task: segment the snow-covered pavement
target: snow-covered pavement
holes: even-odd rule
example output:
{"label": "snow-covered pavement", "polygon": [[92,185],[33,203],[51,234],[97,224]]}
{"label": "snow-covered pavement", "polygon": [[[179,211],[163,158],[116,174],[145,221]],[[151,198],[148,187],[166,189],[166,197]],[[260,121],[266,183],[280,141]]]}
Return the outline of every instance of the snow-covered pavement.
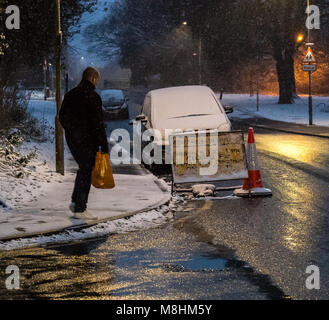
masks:
{"label": "snow-covered pavement", "polygon": [[93,188],[90,195],[89,210],[99,218],[99,220],[91,224],[85,221],[73,219],[72,214],[68,208],[72,191],[75,176],[74,172],[76,168],[71,160],[67,167],[68,173],[63,177],[53,173],[54,179],[48,183],[46,182],[42,184],[40,195],[33,201],[27,204],[23,202],[19,209],[13,207],[0,213],[0,240],[10,239],[56,232],[78,227],[94,225],[94,224],[132,216],[138,213],[145,212],[150,212],[149,218],[151,222],[154,218],[154,214],[156,209],[164,205],[170,201],[171,195],[166,184],[152,175],[140,169],[140,175],[115,174],[116,188],[112,190],[97,190]]}
{"label": "snow-covered pavement", "polygon": [[[295,99],[295,103],[291,105],[278,105],[278,96],[264,95],[260,95],[260,109],[257,113],[257,105],[256,96],[250,97],[250,95],[244,94],[225,94],[221,104],[228,105],[234,106],[234,112],[233,117],[238,118],[262,117],[264,118],[286,122],[300,124],[309,124],[308,115],[308,96],[303,96]],[[315,125],[329,127],[329,97],[321,97],[315,96],[313,99],[313,116]]]}
{"label": "snow-covered pavement", "polygon": [[[0,186],[0,199],[4,202],[0,206],[0,240],[17,238],[61,231],[66,229],[90,225],[84,221],[72,219],[72,214],[68,208],[72,192],[77,166],[67,148],[65,154],[66,173],[64,177],[55,172],[55,149],[52,129],[56,111],[56,107],[53,101],[43,101],[31,100],[28,111],[42,122],[48,123],[49,140],[45,142],[30,141],[24,143],[16,148],[20,155],[26,155],[34,152],[36,156],[23,168],[19,179],[9,171],[4,172],[0,170],[1,179]],[[149,220],[153,222],[155,210],[170,201],[171,195],[168,187],[164,181],[158,179],[147,171],[138,166],[131,169],[114,167],[114,176],[116,184],[116,188],[112,190],[97,190],[92,188],[89,203],[89,210],[99,218],[98,223],[130,216],[143,212],[149,212]],[[147,222],[148,218],[142,218]]]}

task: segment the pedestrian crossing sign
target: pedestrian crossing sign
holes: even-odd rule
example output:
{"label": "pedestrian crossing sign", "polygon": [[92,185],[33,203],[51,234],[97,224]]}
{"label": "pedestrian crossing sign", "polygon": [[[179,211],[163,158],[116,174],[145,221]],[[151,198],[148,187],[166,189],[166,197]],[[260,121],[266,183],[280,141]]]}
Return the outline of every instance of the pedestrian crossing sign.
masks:
{"label": "pedestrian crossing sign", "polygon": [[306,55],[303,61],[305,62],[303,63],[315,63],[316,61],[316,60],[312,51],[310,47],[309,47]]}

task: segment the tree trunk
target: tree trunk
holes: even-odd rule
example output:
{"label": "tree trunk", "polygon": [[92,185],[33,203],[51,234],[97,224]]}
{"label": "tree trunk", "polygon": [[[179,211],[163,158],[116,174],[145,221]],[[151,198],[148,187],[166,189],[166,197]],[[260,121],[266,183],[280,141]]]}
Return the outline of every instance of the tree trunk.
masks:
{"label": "tree trunk", "polygon": [[282,50],[280,53],[275,55],[277,63],[277,70],[279,86],[280,94],[279,100],[278,104],[293,104],[294,102],[295,79],[294,74],[294,60],[293,51],[286,50]]}

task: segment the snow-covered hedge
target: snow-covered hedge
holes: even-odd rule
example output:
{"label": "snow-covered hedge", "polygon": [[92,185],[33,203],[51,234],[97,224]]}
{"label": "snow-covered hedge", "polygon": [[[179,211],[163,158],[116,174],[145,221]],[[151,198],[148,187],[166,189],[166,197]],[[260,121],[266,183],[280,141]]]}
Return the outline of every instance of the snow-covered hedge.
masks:
{"label": "snow-covered hedge", "polygon": [[29,173],[25,169],[27,165],[32,159],[36,157],[36,152],[34,151],[26,155],[22,155],[17,151],[17,147],[23,143],[24,139],[20,131],[15,130],[6,137],[0,135],[0,177],[4,175],[11,176],[18,178],[22,178]]}

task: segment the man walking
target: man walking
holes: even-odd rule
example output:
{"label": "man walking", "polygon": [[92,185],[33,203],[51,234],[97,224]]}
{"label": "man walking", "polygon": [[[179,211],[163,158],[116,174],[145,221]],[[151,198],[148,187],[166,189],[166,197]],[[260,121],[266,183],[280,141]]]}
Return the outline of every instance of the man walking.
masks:
{"label": "man walking", "polygon": [[101,97],[96,93],[95,89],[99,81],[100,76],[98,71],[94,68],[88,67],[83,73],[82,80],[78,86],[65,95],[61,108],[59,116],[60,122],[64,129],[67,144],[73,156],[79,167],[76,178],[70,209],[74,213],[74,217],[78,219],[97,220],[97,218],[87,211],[87,206],[89,194],[91,186],[91,177],[96,155],[100,148],[103,153],[109,153],[107,138],[103,116]]}

